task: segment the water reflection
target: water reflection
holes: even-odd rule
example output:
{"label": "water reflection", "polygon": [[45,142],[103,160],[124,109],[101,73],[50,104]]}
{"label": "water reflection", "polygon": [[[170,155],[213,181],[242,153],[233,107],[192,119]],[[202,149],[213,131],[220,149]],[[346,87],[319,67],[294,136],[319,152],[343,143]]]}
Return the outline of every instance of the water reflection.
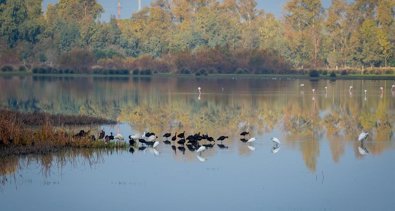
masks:
{"label": "water reflection", "polygon": [[[271,140],[267,137],[278,136],[283,140],[281,155],[286,147],[299,152],[308,170],[316,171],[322,143],[328,143],[333,162],[339,162],[346,152],[347,145],[355,145],[355,157],[359,158],[363,155],[379,155],[385,151],[394,149],[393,127],[395,119],[395,104],[394,93],[395,89],[390,81],[371,81],[353,80],[329,81],[251,79],[222,79],[156,78],[143,79],[115,78],[111,79],[90,77],[80,78],[68,77],[64,78],[50,77],[1,77],[0,87],[3,91],[0,97],[0,106],[23,111],[43,111],[53,113],[94,115],[100,117],[117,119],[121,124],[120,132],[125,137],[131,134],[153,131],[160,134],[186,131],[190,134],[199,133],[207,133],[215,137],[225,135],[230,137],[229,143],[221,143],[209,150],[199,159],[188,145],[174,145],[167,141],[160,145],[157,149],[144,146],[128,149],[130,153],[146,152],[156,156],[162,156],[161,152],[166,144],[176,160],[200,161],[215,155],[221,150],[237,151],[242,156],[250,155],[259,149],[261,143]],[[257,145],[241,144],[239,134],[243,131],[250,131],[252,137],[257,137]],[[361,130],[369,131],[371,136],[365,146],[358,146],[357,137]],[[273,154],[280,152],[280,146],[273,145],[269,148]],[[117,132],[113,126],[101,126],[108,132]],[[42,165],[48,165],[52,161],[48,158]]]}

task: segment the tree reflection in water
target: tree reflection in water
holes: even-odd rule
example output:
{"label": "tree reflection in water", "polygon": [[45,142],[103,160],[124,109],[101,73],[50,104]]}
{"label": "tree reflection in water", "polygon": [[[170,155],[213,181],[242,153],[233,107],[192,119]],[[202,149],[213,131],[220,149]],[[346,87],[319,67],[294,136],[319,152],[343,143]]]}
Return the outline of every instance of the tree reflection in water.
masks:
{"label": "tree reflection in water", "polygon": [[[207,133],[214,137],[227,134],[230,138],[227,146],[230,150],[237,150],[240,155],[248,155],[254,152],[238,140],[241,131],[248,130],[253,136],[262,137],[280,130],[284,146],[300,151],[305,164],[312,172],[317,169],[317,159],[320,154],[320,144],[324,141],[328,142],[333,161],[338,163],[344,154],[346,145],[352,145],[356,158],[362,158],[356,138],[362,130],[369,131],[370,136],[364,147],[372,154],[376,155],[394,147],[393,128],[395,117],[395,99],[391,91],[392,82],[382,81],[343,80],[332,82],[323,80],[317,81],[283,79],[281,80],[228,78],[230,79],[154,78],[148,80],[136,79],[111,80],[104,78],[50,78],[10,77],[0,79],[0,89],[5,93],[0,96],[0,106],[23,111],[42,111],[52,113],[75,114],[76,113],[114,119],[130,125],[134,129],[123,136],[151,130],[159,134],[167,132]],[[21,162],[15,158],[1,164],[2,175],[13,172]],[[196,154],[187,151],[183,154],[177,150],[173,155],[175,159],[196,160]],[[50,156],[41,156],[40,160],[44,169],[49,169],[54,158]],[[208,150],[204,156],[208,157],[215,155],[219,148],[215,146],[214,150]],[[353,87],[351,96],[349,92],[349,86]],[[197,90],[199,86],[202,90],[200,96]],[[309,90],[315,89],[314,94]],[[384,91],[380,92],[381,85]]]}

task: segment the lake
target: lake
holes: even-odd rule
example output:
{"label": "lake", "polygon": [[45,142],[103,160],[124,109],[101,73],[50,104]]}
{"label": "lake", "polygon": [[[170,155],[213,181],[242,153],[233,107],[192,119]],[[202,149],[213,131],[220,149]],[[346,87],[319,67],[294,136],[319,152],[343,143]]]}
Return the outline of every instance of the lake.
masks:
{"label": "lake", "polygon": [[[64,150],[56,153],[3,158],[0,162],[0,210],[243,210],[395,210],[395,140],[394,136],[395,112],[395,89],[390,90],[395,81],[383,80],[313,80],[282,78],[180,78],[166,77],[139,78],[6,76],[0,78],[0,107],[26,112],[39,111],[59,114],[82,114],[118,120],[119,124],[83,127],[97,135],[102,128],[107,133],[120,133],[124,136],[152,131],[162,138],[163,133],[208,134],[215,138],[225,134],[229,138],[200,153],[190,151],[187,147],[174,143],[168,145],[161,142],[155,149],[150,147],[143,150],[136,148],[112,150]],[[256,141],[252,143],[240,142],[242,131],[248,131],[247,139],[255,137]],[[362,130],[369,132],[368,138],[362,142],[357,141]],[[280,141],[279,146],[270,140],[276,136]],[[70,128],[76,131],[82,128]]]}

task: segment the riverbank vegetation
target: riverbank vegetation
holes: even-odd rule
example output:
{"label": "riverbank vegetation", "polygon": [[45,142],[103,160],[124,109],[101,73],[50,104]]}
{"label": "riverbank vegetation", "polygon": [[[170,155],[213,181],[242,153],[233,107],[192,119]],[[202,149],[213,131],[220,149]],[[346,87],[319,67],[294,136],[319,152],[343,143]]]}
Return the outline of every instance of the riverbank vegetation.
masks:
{"label": "riverbank vegetation", "polygon": [[78,133],[71,129],[66,129],[64,125],[83,126],[90,126],[100,124],[114,124],[115,121],[85,116],[55,115],[51,115],[43,113],[23,113],[6,110],[0,110],[0,157],[18,154],[45,153],[56,151],[65,148],[106,148],[123,147],[127,145],[124,143],[108,143],[102,140],[96,140],[98,136],[94,134],[95,132],[90,129],[86,132],[77,129]]}
{"label": "riverbank vegetation", "polygon": [[216,74],[307,74],[312,70],[317,70],[322,75],[334,73],[338,75],[355,73],[366,74],[394,74],[395,58],[394,52],[395,40],[394,2],[390,0],[369,1],[361,0],[350,1],[342,0],[333,0],[329,8],[324,8],[320,0],[288,0],[284,6],[283,17],[277,17],[258,8],[255,0],[236,1],[230,0],[189,1],[185,0],[170,1],[162,0],[152,1],[151,5],[134,14],[128,19],[111,19],[105,23],[98,20],[105,9],[94,0],[80,1],[60,0],[57,4],[49,4],[44,14],[42,10],[42,0],[2,0],[0,6],[0,72],[28,72],[36,74],[55,74],[88,73],[112,75],[148,75],[160,73],[189,74],[198,76]]}

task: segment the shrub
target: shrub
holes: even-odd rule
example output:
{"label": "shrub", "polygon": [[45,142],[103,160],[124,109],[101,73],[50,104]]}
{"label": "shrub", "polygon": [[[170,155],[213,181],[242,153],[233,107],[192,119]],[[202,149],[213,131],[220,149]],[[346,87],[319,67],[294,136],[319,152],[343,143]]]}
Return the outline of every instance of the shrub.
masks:
{"label": "shrub", "polygon": [[312,77],[319,77],[320,75],[319,71],[315,70],[311,70],[309,73],[309,76]]}
{"label": "shrub", "polygon": [[332,71],[330,74],[330,77],[335,78],[336,77],[336,73]]}
{"label": "shrub", "polygon": [[2,72],[12,72],[14,70],[13,66],[9,65],[4,65],[1,69]]}
{"label": "shrub", "polygon": [[328,70],[327,72],[326,70],[322,72],[322,75],[327,76],[328,74]]}

